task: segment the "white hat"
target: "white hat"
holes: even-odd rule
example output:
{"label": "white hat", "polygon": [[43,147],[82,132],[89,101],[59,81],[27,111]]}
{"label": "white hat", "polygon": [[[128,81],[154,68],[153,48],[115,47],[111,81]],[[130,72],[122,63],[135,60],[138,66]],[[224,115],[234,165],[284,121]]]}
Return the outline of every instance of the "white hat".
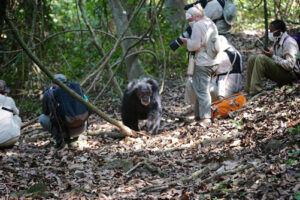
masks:
{"label": "white hat", "polygon": [[[199,4],[197,4],[187,10],[186,13],[186,19],[193,17],[198,16],[203,17],[204,15],[204,11],[201,5]],[[190,16],[191,14],[191,17]]]}
{"label": "white hat", "polygon": [[235,4],[231,1],[233,0],[226,0],[223,12],[224,18],[227,24],[229,25],[233,25],[235,21],[235,17],[237,12],[237,8]]}
{"label": "white hat", "polygon": [[61,74],[55,74],[54,77],[55,78],[61,81],[62,82],[66,82],[66,78],[65,75]]}

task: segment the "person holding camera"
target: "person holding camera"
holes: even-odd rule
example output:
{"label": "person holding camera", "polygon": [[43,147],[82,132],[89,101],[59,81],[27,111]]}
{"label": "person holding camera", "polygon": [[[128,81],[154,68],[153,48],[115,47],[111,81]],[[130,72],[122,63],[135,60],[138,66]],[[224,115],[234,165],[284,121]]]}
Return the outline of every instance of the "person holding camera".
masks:
{"label": "person holding camera", "polygon": [[264,77],[268,78],[276,82],[280,86],[290,83],[298,78],[296,76],[300,77],[300,66],[299,59],[297,62],[296,54],[299,54],[299,48],[297,43],[295,39],[294,39],[286,33],[286,24],[281,20],[275,20],[270,23],[269,30],[269,39],[274,42],[273,49],[263,50],[263,54],[259,55],[254,55],[250,56],[247,62],[247,75],[246,80],[245,91],[251,96],[259,93],[263,90],[262,85]]}
{"label": "person holding camera", "polygon": [[204,14],[204,10],[200,4],[197,4],[187,10],[186,14],[186,18],[190,25],[192,30],[191,38],[180,38],[183,44],[187,45],[187,49],[191,52],[195,52],[195,63],[194,72],[192,76],[193,88],[196,96],[195,109],[195,119],[200,121],[200,125],[204,127],[208,127],[211,123],[211,101],[210,90],[209,92],[211,78],[217,67],[217,62],[216,57],[210,55],[211,49],[212,49],[210,39],[212,35],[216,37],[218,35],[218,31],[216,25],[208,18]]}
{"label": "person holding camera", "polygon": [[[230,31],[232,26],[235,22],[235,17],[237,12],[237,8],[235,4],[234,4],[232,0],[199,0],[191,4],[188,4],[184,6],[184,10],[187,10],[191,8],[196,5],[201,5],[204,10],[205,16],[209,18],[216,24],[218,31],[219,34],[224,36],[225,38],[229,40],[231,39],[231,35]],[[188,38],[192,35],[192,30],[191,26],[188,26],[183,34],[180,35],[176,40],[172,41],[169,45],[172,50],[175,51],[182,45],[183,45],[181,38]]]}

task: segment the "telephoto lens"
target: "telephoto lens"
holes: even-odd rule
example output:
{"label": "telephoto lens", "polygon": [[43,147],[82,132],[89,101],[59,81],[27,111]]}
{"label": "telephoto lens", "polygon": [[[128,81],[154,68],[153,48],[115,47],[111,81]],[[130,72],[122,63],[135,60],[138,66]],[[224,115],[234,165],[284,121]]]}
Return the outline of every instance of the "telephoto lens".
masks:
{"label": "telephoto lens", "polygon": [[177,50],[183,43],[181,39],[179,38],[177,38],[177,39],[171,42],[169,46],[173,51]]}

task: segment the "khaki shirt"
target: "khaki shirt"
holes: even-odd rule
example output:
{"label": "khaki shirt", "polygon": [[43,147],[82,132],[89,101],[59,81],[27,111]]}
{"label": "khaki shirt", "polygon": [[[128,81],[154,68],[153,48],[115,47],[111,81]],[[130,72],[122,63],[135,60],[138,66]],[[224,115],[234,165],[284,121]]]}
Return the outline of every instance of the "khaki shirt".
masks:
{"label": "khaki shirt", "polygon": [[195,64],[198,66],[212,66],[218,64],[216,59],[212,59],[208,54],[206,49],[210,47],[206,48],[208,37],[208,32],[213,32],[218,35],[218,31],[216,26],[209,18],[205,17],[204,17],[198,21],[193,25],[192,30],[192,34],[190,39],[187,39],[187,45],[188,51],[194,51],[196,52],[195,59]]}
{"label": "khaki shirt", "polygon": [[299,51],[299,49],[297,43],[294,39],[290,37],[288,38],[284,41],[284,39],[289,35],[285,32],[280,39],[280,41],[279,42],[275,42],[273,46],[273,50],[274,52],[272,57],[275,61],[275,63],[279,65],[283,68],[288,71],[295,70],[293,71],[298,72],[298,68],[296,66],[296,54],[300,54]]}

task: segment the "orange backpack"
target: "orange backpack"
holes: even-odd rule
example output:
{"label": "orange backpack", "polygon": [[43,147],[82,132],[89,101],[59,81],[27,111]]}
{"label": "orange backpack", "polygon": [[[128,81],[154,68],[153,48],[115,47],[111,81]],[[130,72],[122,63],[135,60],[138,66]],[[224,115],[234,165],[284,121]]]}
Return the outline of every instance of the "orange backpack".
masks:
{"label": "orange backpack", "polygon": [[247,101],[244,95],[240,93],[237,93],[233,95],[213,102],[211,106],[212,119],[213,118],[214,118],[220,115],[220,116],[225,117],[227,116],[229,111],[234,111],[239,109],[242,108],[243,104]]}

